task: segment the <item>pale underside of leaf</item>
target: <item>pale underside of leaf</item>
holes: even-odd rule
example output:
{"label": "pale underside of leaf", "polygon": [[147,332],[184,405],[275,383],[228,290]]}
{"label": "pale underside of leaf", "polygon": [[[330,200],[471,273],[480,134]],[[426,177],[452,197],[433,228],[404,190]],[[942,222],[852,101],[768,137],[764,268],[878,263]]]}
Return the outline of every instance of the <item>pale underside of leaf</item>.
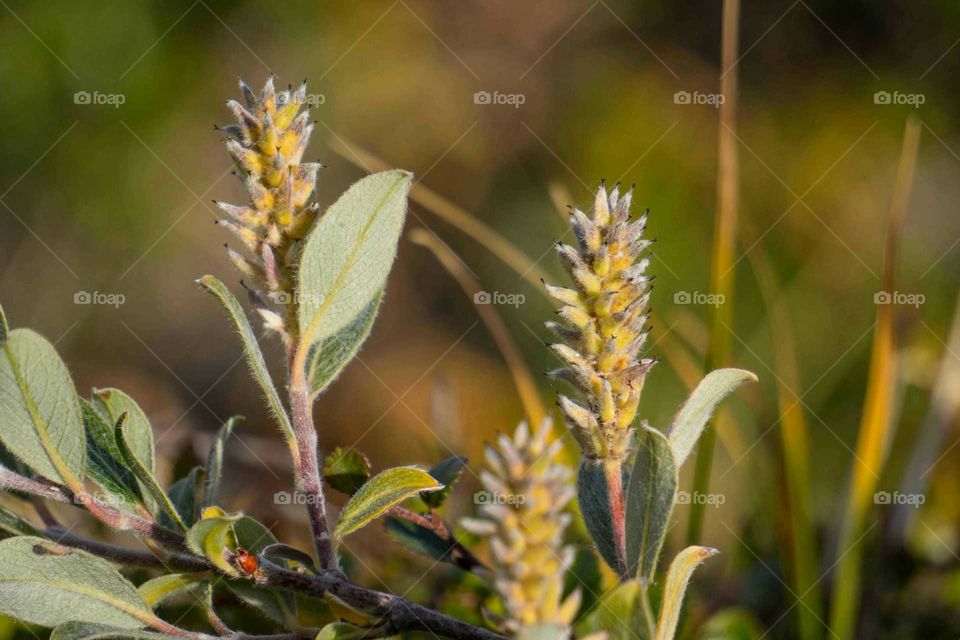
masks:
{"label": "pale underside of leaf", "polygon": [[642,426],[637,429],[636,459],[628,482],[626,494],[626,543],[628,575],[634,575],[643,582],[649,583],[653,581],[658,559],[667,531],[675,500],[678,481],[678,474],[671,447],[665,436],[649,427]]}
{"label": "pale underside of leaf", "polygon": [[413,467],[399,467],[386,470],[373,477],[358,490],[344,507],[334,533],[336,541],[366,525],[374,519],[383,514],[391,507],[423,491],[441,490],[443,485],[423,470]]}
{"label": "pale underside of leaf", "polygon": [[355,319],[335,334],[315,343],[309,356],[308,369],[311,373],[311,386],[315,394],[319,394],[333,382],[351,360],[355,357],[363,343],[369,335],[377,315],[383,294],[381,289]]}
{"label": "pale underside of leaf", "polygon": [[716,549],[699,546],[691,546],[680,552],[673,560],[668,571],[666,583],[664,588],[657,630],[656,640],[673,640],[679,619],[685,592],[690,579],[697,566],[706,559],[718,553]]}
{"label": "pale underside of leaf", "polygon": [[706,425],[720,401],[747,381],[757,381],[756,375],[746,370],[728,368],[712,371],[701,381],[680,409],[672,422],[668,435],[677,466],[681,466],[693,450]]}
{"label": "pale underside of leaf", "polygon": [[69,372],[52,345],[40,335],[28,329],[17,329],[9,333],[7,341],[0,347],[0,440],[14,455],[37,473],[50,479],[71,485],[75,490],[84,476],[86,451],[85,437],[78,399]]}
{"label": "pale underside of leaf", "polygon": [[176,636],[138,629],[123,629],[106,625],[83,622],[67,622],[56,627],[51,634],[50,640],[175,640]]}

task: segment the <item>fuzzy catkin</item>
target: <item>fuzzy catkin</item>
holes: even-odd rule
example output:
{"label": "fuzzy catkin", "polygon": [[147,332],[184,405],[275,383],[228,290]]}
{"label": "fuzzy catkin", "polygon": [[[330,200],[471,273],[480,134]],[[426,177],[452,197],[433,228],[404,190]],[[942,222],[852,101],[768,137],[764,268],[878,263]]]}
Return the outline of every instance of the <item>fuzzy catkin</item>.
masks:
{"label": "fuzzy catkin", "polygon": [[570,223],[577,240],[576,246],[557,244],[557,251],[561,263],[574,282],[573,289],[546,285],[547,292],[562,305],[558,313],[562,321],[546,324],[563,341],[550,347],[566,366],[548,374],[569,381],[583,393],[587,402],[583,405],[561,394],[557,398],[567,423],[587,459],[623,461],[629,453],[631,432],[646,374],[655,363],[654,359],[640,359],[639,354],[648,336],[649,303],[652,277],[647,275],[649,258],[637,259],[652,242],[644,238],[646,214],[635,221],[630,220],[631,190],[621,196],[617,185],[609,194],[602,184],[597,192],[592,217],[575,208],[570,213]]}
{"label": "fuzzy catkin", "polygon": [[478,518],[464,520],[463,525],[469,531],[487,539],[491,550],[495,589],[503,604],[505,615],[502,626],[506,632],[515,633],[542,624],[571,625],[579,607],[580,595],[578,590],[563,599],[564,576],[573,561],[574,549],[563,544],[563,536],[571,515],[563,512],[574,493],[571,481],[572,471],[558,461],[562,442],[550,439],[551,423],[546,419],[532,435],[526,422],[520,423],[512,438],[502,434],[495,445],[488,445],[485,451],[485,470],[480,474],[485,491]]}
{"label": "fuzzy catkin", "polygon": [[294,283],[300,242],[307,234],[317,217],[318,206],[312,199],[320,163],[301,161],[313,129],[308,110],[300,110],[306,101],[306,82],[294,90],[276,91],[271,76],[257,96],[241,79],[239,84],[246,104],[242,106],[237,100],[228,100],[227,105],[237,119],[237,124],[219,128],[228,135],[226,145],[235,163],[248,195],[248,203],[240,206],[219,202],[215,203],[227,216],[217,222],[232,231],[251,255],[243,255],[228,247],[228,256],[249,282],[247,288],[267,327],[277,331],[288,340],[296,329],[297,302]]}

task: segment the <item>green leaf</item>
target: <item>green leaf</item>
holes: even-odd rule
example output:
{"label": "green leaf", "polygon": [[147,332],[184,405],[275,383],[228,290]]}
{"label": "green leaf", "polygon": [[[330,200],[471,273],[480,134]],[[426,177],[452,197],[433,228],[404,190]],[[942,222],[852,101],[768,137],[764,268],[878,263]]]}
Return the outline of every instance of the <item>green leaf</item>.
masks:
{"label": "green leaf", "polygon": [[159,507],[160,512],[166,515],[170,522],[179,530],[184,531],[188,528],[155,477],[152,472],[145,464],[132,450],[128,440],[128,430],[126,424],[127,414],[123,413],[119,417],[115,427],[115,436],[117,444],[124,459],[135,476],[145,491]]}
{"label": "green leaf", "polygon": [[279,566],[289,566],[288,563],[293,562],[306,568],[315,573],[319,573],[313,559],[309,554],[284,544],[276,543],[264,548],[260,551],[260,557],[275,563],[276,559],[287,561]]}
{"label": "green leaf", "polygon": [[85,436],[78,399],[69,372],[52,345],[40,335],[28,329],[17,329],[9,333],[0,353],[0,440],[15,456],[41,475],[76,489],[85,475]]}
{"label": "green leaf", "polygon": [[712,371],[701,381],[675,416],[668,431],[669,440],[673,449],[676,465],[680,467],[692,451],[717,406],[724,398],[746,382],[757,380],[756,374],[745,370],[727,368]]}
{"label": "green leaf", "polygon": [[365,629],[345,622],[333,622],[323,627],[317,636],[315,640],[357,640],[364,637]]}
{"label": "green leaf", "polygon": [[56,627],[50,635],[50,640],[175,640],[179,637],[156,632],[136,629],[122,629],[105,625],[82,622],[67,622]]}
{"label": "green leaf", "polygon": [[763,628],[755,616],[747,609],[730,608],[716,612],[703,626],[702,640],[760,640],[764,634]]}
{"label": "green leaf", "polygon": [[[615,571],[619,571],[617,554],[613,531],[611,506],[609,502],[609,491],[607,479],[602,465],[589,460],[581,460],[577,476],[577,498],[585,526],[597,550],[606,563]],[[627,485],[626,478],[622,484]]]}
{"label": "green leaf", "polygon": [[191,551],[202,557],[206,558],[222,571],[230,575],[239,576],[241,572],[223,557],[223,549],[235,550],[238,545],[232,526],[243,517],[240,513],[228,515],[203,518],[193,525],[187,532],[185,536],[187,544]]}
{"label": "green leaf", "polygon": [[698,565],[706,559],[718,553],[716,549],[699,546],[690,546],[679,553],[674,559],[669,568],[664,589],[657,628],[656,640],[673,640],[676,631],[685,592],[691,576]]}
{"label": "green leaf", "polygon": [[210,573],[206,572],[201,573],[175,574],[162,575],[145,582],[138,587],[139,594],[150,607],[154,608],[166,600],[177,595],[193,590],[210,578]]}
{"label": "green leaf", "polygon": [[0,539],[17,536],[33,536],[42,537],[42,534],[32,525],[16,513],[8,510],[4,507],[0,506]]}
{"label": "green leaf", "polygon": [[202,507],[211,506],[216,502],[222,475],[223,457],[226,443],[238,421],[244,420],[242,416],[232,416],[219,429],[211,444],[208,454],[206,469],[206,474],[203,491]]}
{"label": "green leaf", "polygon": [[140,487],[134,475],[129,469],[117,444],[113,423],[108,424],[90,402],[80,397],[80,405],[86,432],[87,460],[87,472],[97,485],[112,497],[116,498],[119,506],[130,506],[142,504],[142,497]]}
{"label": "green leaf", "polygon": [[468,461],[467,457],[453,456],[439,463],[429,470],[430,475],[440,483],[444,485],[442,489],[421,494],[421,498],[428,507],[435,509],[441,507],[449,495]]}
{"label": "green leaf", "polygon": [[452,562],[454,546],[450,543],[444,540],[434,532],[411,521],[398,518],[386,517],[385,524],[387,530],[395,540],[412,551],[437,561]]}
{"label": "green leaf", "polygon": [[240,304],[225,285],[214,276],[206,275],[197,281],[203,289],[217,297],[227,312],[240,336],[247,362],[255,379],[266,397],[269,407],[289,443],[296,442],[291,422],[270,375],[258,342]]}
{"label": "green leaf", "polygon": [[0,346],[7,342],[9,334],[9,326],[4,312],[2,306],[0,306]]}
{"label": "green leaf", "polygon": [[636,457],[626,490],[626,549],[628,575],[635,575],[640,579],[652,584],[660,551],[664,541],[675,500],[678,480],[678,473],[669,442],[661,433],[645,426],[637,428]]}
{"label": "green leaf", "polygon": [[314,393],[319,394],[332,383],[346,366],[355,356],[371,332],[383,295],[382,289],[370,301],[357,317],[335,334],[314,343],[308,356],[308,369],[311,373],[310,383]]}
{"label": "green leaf", "polygon": [[[179,515],[181,520],[186,527],[192,526],[197,520],[199,513],[199,494],[204,483],[205,471],[203,467],[194,467],[187,476],[180,479],[173,483],[167,491],[167,495],[171,503]],[[175,528],[176,524],[164,513],[160,513],[160,523],[167,528]]]}
{"label": "green leaf", "polygon": [[314,226],[304,245],[298,276],[299,322],[302,338],[301,348],[312,349],[325,338],[335,335],[361,315],[384,287],[394,259],[407,208],[407,195],[412,183],[412,174],[406,171],[392,170],[370,175],[353,184],[326,212]]}
{"label": "green leaf", "polygon": [[646,639],[647,633],[639,598],[644,596],[638,581],[630,580],[620,585],[612,591],[604,595],[597,607],[577,625],[576,634],[577,638],[594,633],[606,632],[608,640],[631,640]]}
{"label": "green leaf", "polygon": [[70,621],[93,622],[128,629],[141,628],[155,619],[151,610],[134,587],[108,562],[81,550],[68,548],[41,538],[23,536],[0,541],[0,612],[27,622],[49,627]]}
{"label": "green leaf", "polygon": [[440,490],[443,486],[427,472],[414,467],[399,467],[386,470],[372,478],[357,491],[344,507],[334,532],[334,538],[337,542],[347,535],[363,527],[395,505],[423,491]]}
{"label": "green leaf", "polygon": [[339,446],[325,458],[323,470],[324,480],[333,488],[348,495],[354,494],[370,477],[370,463],[364,455],[352,449],[345,449]]}
{"label": "green leaf", "polygon": [[[245,580],[230,580],[225,582],[226,586],[244,601],[268,617],[282,624],[289,624],[295,619],[296,603],[294,595],[290,592],[260,586]],[[257,556],[266,549],[277,545],[277,540],[268,528],[253,518],[242,516],[232,524],[237,546]]]}
{"label": "green leaf", "polygon": [[154,440],[152,427],[146,414],[131,396],[118,389],[113,388],[93,389],[92,404],[109,424],[116,425],[122,414],[127,413],[126,423],[124,429],[127,442],[134,455],[151,474],[155,473],[155,461]]}

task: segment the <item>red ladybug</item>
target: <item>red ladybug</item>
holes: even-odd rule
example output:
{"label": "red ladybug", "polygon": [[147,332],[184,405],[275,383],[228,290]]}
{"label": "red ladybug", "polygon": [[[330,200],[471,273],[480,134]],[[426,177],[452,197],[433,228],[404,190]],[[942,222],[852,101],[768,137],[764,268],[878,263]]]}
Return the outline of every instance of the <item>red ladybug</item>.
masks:
{"label": "red ladybug", "polygon": [[235,560],[236,564],[246,575],[251,575],[257,571],[258,567],[258,560],[256,556],[241,548],[236,549]]}

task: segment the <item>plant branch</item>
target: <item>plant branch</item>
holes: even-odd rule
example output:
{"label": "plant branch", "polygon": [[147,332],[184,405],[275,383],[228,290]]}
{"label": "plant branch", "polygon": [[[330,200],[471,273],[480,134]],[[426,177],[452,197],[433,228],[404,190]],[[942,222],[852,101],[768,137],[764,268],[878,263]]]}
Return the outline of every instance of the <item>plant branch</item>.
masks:
{"label": "plant branch", "polygon": [[409,602],[397,596],[366,588],[350,583],[340,571],[324,571],[317,575],[310,575],[285,569],[265,559],[261,559],[261,576],[258,580],[260,584],[322,597],[325,593],[329,593],[362,612],[378,619],[375,624],[384,624],[387,635],[415,631],[423,631],[458,640],[506,640],[503,636],[486,629],[469,624],[423,606]]}
{"label": "plant branch", "polygon": [[49,538],[63,545],[83,550],[116,563],[129,566],[139,566],[159,568],[190,572],[202,572],[214,569],[213,565],[206,560],[198,557],[182,554],[171,554],[164,558],[159,557],[150,551],[140,551],[86,538],[70,532],[61,526],[47,528],[42,532]]}

